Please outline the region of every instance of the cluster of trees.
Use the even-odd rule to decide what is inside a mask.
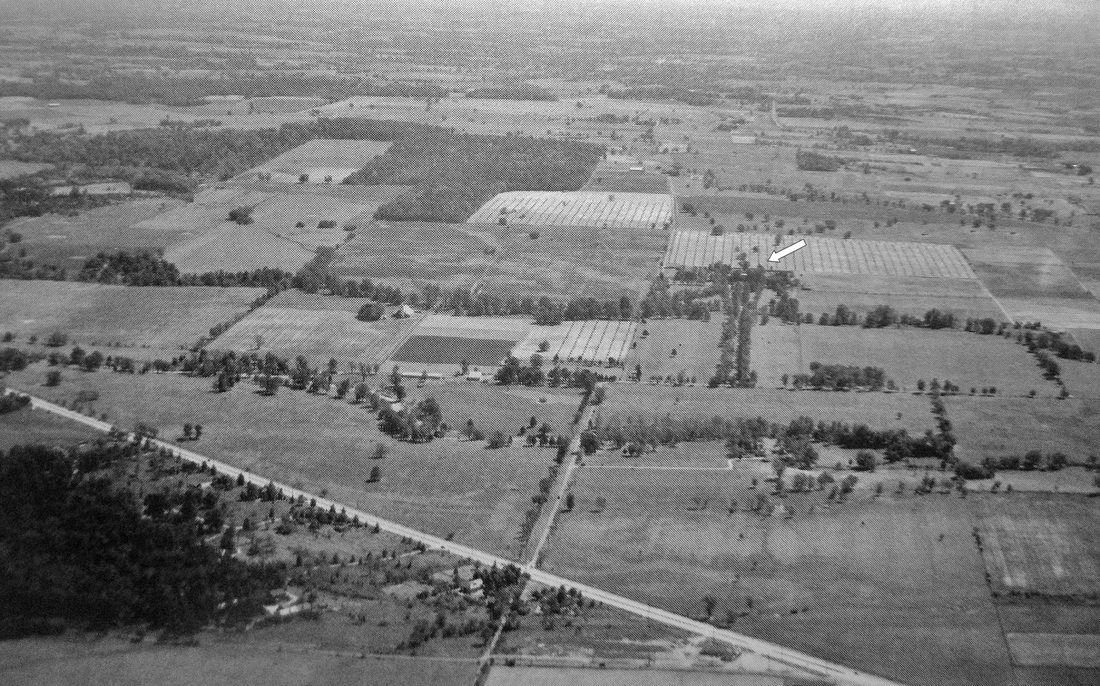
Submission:
[[[605,376],[588,369],[577,369],[573,370],[558,365],[559,359],[556,355],[552,362],[555,365],[548,370],[544,370],[545,361],[542,355],[535,352],[526,366],[513,356],[508,356],[498,369],[494,378],[497,383],[504,385],[540,386],[545,384],[551,387],[575,387],[590,392],[599,381],[608,380]]]
[[[729,419],[716,416],[708,418],[694,417],[622,417],[612,414],[605,417],[600,415],[585,435],[591,438],[582,442],[582,446],[589,455],[606,441],[618,449],[627,448],[630,455],[635,456],[662,446],[674,446],[682,442],[726,440],[732,457],[742,457],[761,452],[761,439],[772,434],[773,426],[762,418],[748,419]]]
[[[0,350],[0,373],[4,373],[14,371],[19,371],[23,369],[34,360],[25,352],[16,348],[8,347]]]
[[[581,188],[604,153],[604,147],[581,142],[514,135],[487,135],[460,133],[435,127],[425,127],[414,136],[401,137],[382,154],[375,157],[367,165],[344,180],[345,184],[388,184],[409,185],[415,188],[378,207],[374,218],[385,220],[463,222],[489,199],[500,192],[525,190],[570,191]]]
[[[614,89],[606,86],[601,87],[600,91],[610,98],[619,99],[644,100],[671,100],[697,106],[709,106],[717,104],[722,100],[722,93],[694,89],[684,86],[654,85],[640,85],[618,89]]]
[[[31,401],[29,396],[14,393],[10,395],[0,386],[0,414],[5,414],[17,411],[26,407],[30,406]]]
[[[1088,362],[1095,362],[1097,357],[1094,353],[1083,350],[1079,345],[1065,340],[1065,334],[1060,332],[1032,331],[1024,331],[1021,342],[1028,347],[1029,351],[1038,354],[1038,351],[1051,350],[1058,358]],[[1054,376],[1059,375],[1056,370]]]
[[[208,531],[202,511],[218,510],[215,505],[193,493],[149,494],[140,506],[138,494],[114,485],[101,472],[132,453],[133,446],[101,442],[67,453],[46,445],[13,446],[0,461],[0,536],[6,543],[0,568],[0,635],[6,638],[60,632],[69,626],[98,629],[141,624],[175,633],[191,633],[210,623],[237,623],[263,611],[260,606],[269,599],[269,590],[284,585],[285,569],[279,565],[250,566],[204,543]]]
[[[838,304],[833,313],[822,313],[816,322],[820,326],[856,326],[861,325],[865,328],[884,328],[897,325],[933,329],[955,328],[957,319],[953,313],[941,311],[937,307],[927,311],[921,316],[897,313],[891,306],[884,304],[873,307],[862,319],[854,310],[843,304]],[[812,317],[808,314],[803,318],[806,323],[812,322]]]
[[[178,286],[181,280],[179,271],[174,265],[147,251],[132,252],[121,250],[114,253],[101,252],[85,261],[80,271],[76,276],[77,280],[84,281],[135,286]]]
[[[796,153],[796,164],[799,170],[808,171],[820,171],[829,172],[836,171],[842,166],[843,162],[841,159],[831,156],[825,155],[811,151],[798,150]]]
[[[714,388],[723,385],[739,387],[754,387],[757,380],[757,373],[750,368],[751,329],[756,319],[756,309],[765,281],[746,280],[735,282],[725,288],[724,300],[727,317],[724,323],[719,345],[721,352],[715,374],[708,382],[709,387]]]
[[[442,420],[442,411],[435,398],[429,397],[413,405],[407,405],[397,409],[387,403],[382,404],[378,415],[379,429],[395,438],[413,443],[426,442],[441,436],[447,431],[447,426]]]
[[[806,387],[838,391],[862,388],[879,392],[885,388],[895,388],[893,381],[887,378],[885,372],[882,368],[871,366],[862,367],[836,364],[824,364],[814,361],[809,364],[810,374],[795,374],[790,380],[796,390]],[[785,388],[788,378],[785,374],[782,379]]]
[[[916,147],[946,148],[955,153],[951,157],[967,158],[969,153],[1001,154],[1017,157],[1036,157],[1047,158],[1056,157],[1059,151],[1058,147],[1034,139],[1021,137],[1012,138],[1004,136],[989,138],[962,136],[951,138],[918,135],[892,130],[883,131],[884,138],[892,142],[904,142]]]
[[[985,476],[967,476],[963,478],[989,478],[998,470],[1016,471],[1014,470],[1031,471],[1041,470],[1048,471],[1058,471],[1066,467],[1070,464],[1068,456],[1060,451],[1045,454],[1037,449],[1031,449],[1022,455],[1008,455],[997,458],[989,456],[982,459],[980,466],[985,472]]]

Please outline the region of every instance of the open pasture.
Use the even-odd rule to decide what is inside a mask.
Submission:
[[[749,483],[766,465],[735,464],[733,470],[603,469],[579,468],[573,488],[577,507],[559,518],[544,558],[548,570],[691,616],[705,617],[704,596],[715,598],[714,619],[734,618],[733,629],[914,685],[1000,683],[1011,677],[1009,660],[985,582],[983,561],[973,542],[972,527],[978,522],[966,501],[957,498],[894,496],[873,499],[863,487],[845,504],[830,503],[821,491],[770,498],[772,503],[794,511],[793,519],[750,511],[759,491]],[[735,512],[729,512],[730,500],[739,501]]]
[[[637,171],[617,165],[604,165],[600,164],[581,190],[599,192],[626,193],[668,194],[670,190],[667,176],[663,174],[649,171]]]
[[[0,451],[7,451],[14,445],[42,444],[67,448],[102,437],[101,433],[82,424],[42,411],[25,408],[15,412],[0,414]]]
[[[42,339],[57,330],[68,334],[71,343],[78,343],[84,347],[119,343],[128,347],[147,346],[152,348],[173,349],[191,346],[213,326],[231,320],[246,311],[250,303],[265,293],[264,289],[252,288],[185,287],[138,287],[47,281],[6,281],[0,281],[4,296],[0,300],[0,331],[10,331],[20,338],[36,335]]]
[[[359,363],[381,363],[410,335],[415,325],[415,318],[395,319],[388,316],[376,322],[359,321],[355,316],[361,306],[370,301],[362,298],[338,298],[287,291],[272,299],[237,323],[212,343],[211,348],[250,351],[271,351],[283,356],[303,355],[317,365],[331,358]],[[262,344],[257,349],[257,336]]]
[[[696,377],[697,383],[704,384],[714,375],[719,356],[719,343],[722,325],[720,321],[661,320],[651,319],[643,326],[638,326],[638,332],[648,331],[648,335],[635,335],[636,348],[629,349],[624,358],[624,365],[627,373],[634,373],[636,365],[641,365],[642,381],[648,380],[651,376],[676,377],[681,371],[688,377]]]
[[[866,329],[861,327],[804,325],[800,326],[778,325],[780,334],[793,338],[799,349],[798,356],[757,357],[757,352],[768,346],[757,346],[755,336],[758,329],[762,332],[773,329],[772,323],[753,329],[753,367],[779,369],[794,374],[796,359],[801,359],[807,372],[811,362],[880,367],[905,391],[915,391],[918,379],[930,383],[933,377],[941,382],[948,380],[960,386],[964,394],[971,388],[997,387],[997,395],[1022,396],[1035,389],[1042,398],[1055,397],[1059,389],[1051,382],[1044,379],[1035,361],[1025,347],[1005,338],[958,331],[900,328]]]
[[[743,252],[750,265],[773,270],[792,271],[796,273],[825,273],[893,275],[940,278],[974,278],[974,274],[959,251],[951,246],[922,243],[909,243],[805,237],[806,246],[777,262],[767,261],[772,252],[803,238],[782,235],[776,243],[776,234],[758,233],[728,233],[722,236],[714,236],[707,232],[695,231],[680,231],[673,234],[665,260],[665,266],[699,267],[718,263],[735,265]]]
[[[1093,398],[1071,398],[1063,400],[1048,398],[984,398],[964,396],[945,396],[945,405],[958,441],[955,451],[958,456],[975,463],[986,457],[1021,456],[1029,450],[1036,449],[1046,453],[1061,451],[1073,462],[1084,462],[1090,454],[1097,453],[1096,437],[1100,435],[1100,401]]]
[[[491,292],[503,298],[531,296],[537,300],[541,296],[565,298],[592,297],[599,299],[637,298],[644,293],[659,270],[659,261],[664,252],[668,236],[664,230],[641,227],[628,232],[604,227],[568,227],[549,226],[540,228],[533,239],[530,230],[513,230],[492,264],[484,271],[484,285]]]
[[[1092,596],[1100,592],[1099,574],[1100,536],[1097,532],[1098,517],[1089,500],[1080,496],[1057,496],[1044,494],[1018,498],[983,498],[980,525],[983,553],[994,590],[1004,594],[1013,592],[1060,596]]]
[[[815,274],[800,275],[801,289],[791,294],[799,301],[801,312],[814,314],[815,322],[821,313],[833,313],[841,303],[860,316],[881,305],[888,305],[900,314],[919,316],[934,308],[955,315],[958,320],[991,318],[998,321],[1009,321],[1006,314],[977,279],[931,278],[891,275]]]
[[[1072,271],[1050,249],[1030,247],[1004,246],[985,246],[963,251],[979,277],[997,298],[1023,299],[1028,298],[1093,299]]]
[[[537,352],[547,360],[558,359],[563,362],[606,362],[611,358],[622,360],[634,338],[637,326],[634,321],[600,320],[565,322],[556,326],[533,326],[528,336],[513,349],[512,354],[523,362]],[[548,345],[547,351],[539,352],[538,348],[544,340]]]
[[[303,173],[307,176],[306,182],[312,184],[332,183],[337,185],[353,173],[364,167],[370,159],[384,152],[391,143],[360,140],[338,140],[316,139],[303,144],[241,174],[237,180],[258,179],[264,175],[268,181],[279,183],[300,183]]]
[[[384,201],[381,197],[363,201],[347,199],[318,193],[288,193],[267,198],[259,203],[252,211],[253,223],[244,228],[256,228],[269,233],[274,237],[293,242],[312,250],[322,245],[336,247],[346,240],[348,233],[344,227],[349,224],[358,228],[371,221],[371,217],[379,205]],[[334,227],[322,228],[319,224],[323,221],[335,222]]]
[[[354,238],[341,245],[332,266],[334,273],[347,278],[369,278],[407,289],[429,281],[448,288],[472,286],[494,260],[492,253],[499,250],[502,241],[494,227],[460,224],[378,221],[370,220],[357,227]]]
[[[665,194],[633,193],[610,193],[583,191],[571,192],[538,192],[519,191],[499,193],[471,216],[468,223],[497,224],[502,217],[510,224],[529,226],[566,226],[629,229],[664,228],[671,224],[673,211],[672,198]]]
[[[307,244],[285,237],[277,236],[255,224],[241,225],[227,221],[222,221],[215,226],[205,230],[198,235],[173,245],[166,250],[164,258],[175,265],[183,273],[200,273],[223,270],[230,272],[246,271],[269,267],[295,272],[315,256],[313,249]]]
[[[605,399],[598,409],[602,416],[660,417],[668,414],[673,416],[707,418],[717,416],[725,418],[743,417],[748,418],[762,417],[770,422],[786,424],[802,416],[808,416],[815,421],[855,423],[863,423],[877,430],[897,428],[918,436],[934,426],[928,398],[909,394],[793,391],[763,389],[652,386],[647,384],[610,384],[607,389]]]

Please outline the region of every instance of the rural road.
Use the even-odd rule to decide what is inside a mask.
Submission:
[[[261,486],[270,483],[284,492],[288,497],[314,499],[318,507],[325,509],[331,507],[345,511],[349,517],[357,517],[366,525],[412,539],[429,547],[472,560],[487,566],[517,564],[536,582],[552,587],[562,586],[575,588],[590,599],[652,621],[711,638],[734,646],[744,651],[764,656],[777,663],[790,666],[793,671],[807,672],[835,683],[853,686],[902,686],[896,682],[811,656],[801,652],[702,622],[538,569],[532,563],[524,564],[417,530],[271,480],[164,441],[152,439],[152,444],[172,451],[183,459],[194,463],[211,465],[220,473],[236,479],[239,474],[247,481]],[[67,418],[103,432],[111,431],[112,425],[9,387],[7,392],[24,394],[31,398],[32,407]]]

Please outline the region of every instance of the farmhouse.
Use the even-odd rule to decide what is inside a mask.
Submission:
[[[408,318],[413,316],[414,312],[409,306],[404,304],[399,306],[393,314],[393,318],[397,319]]]

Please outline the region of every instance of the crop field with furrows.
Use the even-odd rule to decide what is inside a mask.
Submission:
[[[813,313],[815,322],[821,313],[834,313],[838,305],[843,305],[856,314],[863,315],[881,305],[888,305],[900,314],[920,316],[932,309],[954,314],[958,320],[990,318],[1001,322],[1010,319],[978,279],[971,279],[910,277],[893,275],[839,274],[800,274],[801,289],[792,292],[791,296],[799,301],[801,313]]]
[[[68,334],[70,341],[86,347],[118,343],[128,347],[145,346],[170,350],[193,345],[199,338],[208,334],[210,328],[234,318],[245,312],[250,304],[265,293],[264,289],[253,288],[183,287],[135,287],[69,282],[0,280],[0,331],[11,332],[21,340],[35,334],[42,340],[56,331]]]
[[[354,172],[364,167],[369,160],[385,151],[391,144],[387,142],[380,142],[361,140],[327,140],[320,139],[307,142],[239,175],[236,180],[256,179],[265,174],[270,174],[269,181],[281,183],[299,183],[302,173],[307,175],[307,183],[315,184],[326,183],[338,184]]]
[[[982,499],[983,510],[979,528],[982,540],[983,553],[993,588],[1003,594],[1015,591],[1060,596],[1078,596],[1100,593],[1100,518],[1087,497],[1032,494],[1025,501],[1012,498]]]
[[[610,358],[621,361],[633,340],[637,325],[631,321],[613,321],[598,320],[565,322],[556,326],[533,326],[528,336],[513,349],[512,355],[524,362],[537,352],[547,360],[557,358],[562,361],[582,361],[605,362]],[[540,352],[539,347],[545,341],[548,345],[547,350]]]
[[[348,278],[380,280],[402,288],[410,288],[430,281],[448,288],[471,287],[493,261],[493,254],[502,243],[499,237],[501,227],[485,227],[467,224],[445,224],[410,222],[394,222],[369,220],[356,228],[353,238],[341,245],[331,266],[336,275]]]
[[[936,244],[834,239],[813,237],[781,236],[777,244],[776,234],[756,233],[728,233],[722,236],[714,236],[707,232],[695,231],[680,231],[673,235],[665,260],[665,266],[700,267],[718,263],[736,265],[741,254],[745,254],[750,266],[758,266],[773,270],[792,271],[796,273],[827,273],[889,275],[944,278],[976,278],[962,254],[952,246]],[[772,252],[799,241],[806,240],[806,246],[777,262],[767,261]]]
[[[629,229],[661,228],[671,224],[673,211],[672,197],[664,194],[634,193],[610,193],[583,191],[571,192],[536,192],[518,191],[498,194],[470,217],[469,223],[493,224],[504,218],[508,223],[526,226],[583,226]]]
[[[415,326],[416,318],[398,319],[386,317],[376,322],[363,322],[354,318],[358,308],[370,301],[362,298],[333,298],[287,290],[244,318],[215,340],[209,347],[219,349],[271,351],[284,356],[304,355],[316,365],[331,359],[368,363],[381,363],[411,334]]]
[[[404,362],[414,364],[443,364],[456,365],[465,361],[471,365],[490,366],[499,365],[508,355],[514,344],[508,340],[422,335],[417,334],[409,338],[393,353],[391,359],[396,362]]]

